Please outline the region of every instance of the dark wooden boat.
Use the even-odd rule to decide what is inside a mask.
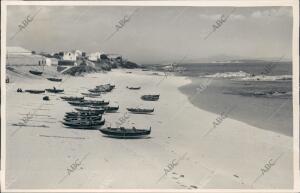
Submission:
[[[101,96],[101,93],[80,93],[83,95],[87,97],[96,97]]]
[[[142,99],[146,101],[157,101],[158,100],[160,95],[145,95],[141,96],[141,98]]]
[[[102,115],[98,115],[100,116],[80,116],[74,117],[76,116],[72,117],[66,117],[65,116],[64,121],[70,122],[71,121],[95,121],[100,120],[102,119]]]
[[[74,109],[78,111],[78,112],[93,113],[103,114],[104,113],[104,109],[98,109],[84,108],[76,108]]]
[[[138,90],[142,88],[140,87],[128,87],[127,85],[127,88],[133,90]]]
[[[32,94],[38,94],[45,93],[45,90],[25,90],[25,92],[28,92]]]
[[[95,89],[90,89],[93,91],[88,90],[91,92],[109,92],[115,88],[115,85],[107,84],[103,85],[99,85],[98,87],[97,85]]]
[[[84,107],[93,106],[104,106],[109,104],[108,100],[107,102],[103,100],[101,101],[94,101],[88,100],[84,100],[82,101],[69,101],[68,103],[75,106],[80,106]]]
[[[63,80],[60,78],[47,78],[49,81],[60,82]]]
[[[69,128],[80,129],[96,129],[101,126],[105,124],[105,119],[98,121],[63,121],[62,123],[66,126],[71,127]]]
[[[91,111],[87,112],[81,111],[77,112],[67,112],[65,116],[66,117],[71,117],[86,116],[84,117],[91,116],[99,116],[97,115],[102,114],[101,111],[96,111],[98,112],[94,111],[93,112]]]
[[[62,99],[68,101],[83,101],[84,99],[84,97],[74,97],[70,96],[72,97],[59,97]]]
[[[29,70],[30,73],[36,75],[41,76],[43,73],[44,72],[32,70]]]
[[[53,93],[60,93],[64,92],[64,89],[58,89],[55,88],[51,89],[44,89],[48,92]]]
[[[109,106],[95,107],[97,106],[91,106],[91,108],[96,109],[103,109],[104,111],[108,113],[117,111],[119,108],[119,106],[115,107]]]
[[[146,114],[154,112],[154,108],[152,109],[138,108],[127,108],[127,110],[133,113],[140,114]]]
[[[131,129],[123,128],[125,127],[115,128],[108,127],[106,128],[100,128],[99,131],[106,135],[113,137],[122,138],[133,138],[146,136],[150,134],[151,132],[151,126],[149,130],[141,129],[137,129],[134,127]]]

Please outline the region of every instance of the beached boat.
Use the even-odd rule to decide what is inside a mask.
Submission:
[[[45,93],[45,90],[26,90],[24,91],[32,94],[38,94]]]
[[[69,121],[67,122],[74,121],[93,121],[100,120],[102,119],[102,115],[98,115],[100,116],[79,116],[75,117],[75,116],[73,117],[65,116],[64,121]]]
[[[74,106],[80,106],[84,107],[93,106],[104,106],[109,104],[109,102],[107,101],[101,100],[103,101],[96,101],[88,100],[84,100],[82,101],[69,101],[68,103]]]
[[[72,97],[59,97],[62,99],[68,101],[83,101],[84,99],[84,97],[74,97],[70,96]]]
[[[90,89],[89,92],[95,92],[93,93],[97,92],[95,93],[100,92],[100,93],[103,92],[109,92],[115,88],[115,85],[107,84],[103,85],[96,86],[96,88],[94,89]]]
[[[132,90],[138,90],[142,88],[140,87],[127,87],[129,86],[125,87]]]
[[[43,73],[44,72],[32,70],[29,70],[30,73],[36,75],[41,76]]]
[[[111,106],[103,106],[99,107],[91,106],[91,108],[96,109],[102,109],[106,112],[108,113],[112,112],[116,112],[119,108],[119,106],[115,107]]]
[[[104,109],[98,109],[84,108],[76,108],[74,109],[78,111],[78,112],[93,113],[103,114],[104,113]]]
[[[146,136],[150,134],[151,132],[151,126],[149,130],[141,129],[137,129],[134,127],[130,129],[124,128],[125,127],[116,128],[108,127],[106,128],[100,128],[99,131],[106,135],[113,137],[122,138],[133,138]]]
[[[84,117],[89,116],[97,116],[103,113],[100,112],[102,111],[87,111],[89,112],[83,111],[78,111],[80,112],[76,111],[78,112],[66,112],[65,118],[66,117],[71,117],[86,116]]]
[[[60,78],[47,78],[49,81],[60,82],[63,80]]]
[[[96,129],[101,126],[105,124],[105,119],[97,121],[62,121],[62,123],[66,126],[77,129]]]
[[[154,112],[154,108],[152,109],[138,108],[127,108],[127,110],[133,113],[140,114],[146,114]]]
[[[64,92],[64,89],[58,89],[55,88],[51,89],[44,89],[48,92],[53,93],[60,93]]]
[[[160,95],[145,95],[141,96],[141,98],[142,99],[146,101],[157,101],[158,100]]]
[[[97,97],[101,96],[101,93],[80,93],[83,95],[87,97]]]

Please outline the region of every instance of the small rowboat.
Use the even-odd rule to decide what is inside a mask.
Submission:
[[[44,73],[40,71],[39,71],[29,70],[30,73],[36,75],[40,76]]]
[[[96,129],[101,126],[105,124],[105,120],[103,119],[104,120],[96,121],[63,121],[62,123],[66,126],[71,127],[69,128],[80,129]]]
[[[93,113],[103,114],[104,113],[104,109],[97,109],[83,108],[76,108],[74,109],[78,111],[78,112]]]
[[[64,92],[64,89],[59,89],[53,88],[55,89],[44,89],[48,92],[53,93],[60,93]]]
[[[145,95],[141,96],[141,98],[142,99],[146,101],[157,101],[158,100],[160,95]]]
[[[101,96],[101,93],[80,93],[83,95],[87,97],[96,97]]]
[[[137,129],[134,127],[131,129],[123,128],[125,127],[115,128],[108,127],[106,128],[100,128],[99,131],[106,135],[111,136],[109,137],[124,138],[134,138],[146,136],[150,134],[151,132],[151,126],[149,130],[141,129]]]
[[[149,109],[137,108],[127,108],[127,110],[133,113],[140,114],[148,114],[154,112],[154,107],[153,109]]]
[[[60,78],[47,78],[49,81],[60,82],[63,80]]]
[[[103,100],[101,101],[95,101],[85,100],[83,101],[69,101],[68,103],[74,106],[81,106],[85,107],[92,106],[104,106],[109,104],[108,100],[107,102]]]
[[[125,87],[131,90],[138,90],[142,88],[140,87],[127,87],[129,86]]]
[[[109,106],[105,106],[101,107],[91,106],[91,108],[96,109],[102,109],[107,113],[114,112],[118,110],[119,108],[119,106],[115,107]]]
[[[102,114],[99,110],[99,112],[92,111],[94,112],[86,112],[81,111],[77,112],[67,112],[65,116],[66,117],[76,117],[81,116],[85,117],[90,116],[99,116],[97,115]]]
[[[95,121],[100,120],[102,119],[102,115],[98,116],[94,116],[86,117],[81,116],[77,117],[66,117],[65,116],[64,121],[69,121],[67,122],[74,121]]]
[[[83,101],[84,99],[84,97],[59,97],[62,99],[68,101]]]
[[[26,90],[24,91],[32,94],[38,94],[45,93],[45,90]]]

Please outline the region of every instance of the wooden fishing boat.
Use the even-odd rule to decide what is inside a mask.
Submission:
[[[83,101],[84,99],[84,97],[74,97],[70,96],[72,97],[59,97],[62,99],[68,101]]]
[[[114,112],[118,111],[119,107],[120,106],[115,107],[111,106],[103,106],[99,107],[95,106],[91,106],[91,108],[96,109],[102,109],[107,113]]]
[[[152,109],[138,108],[127,108],[127,110],[133,113],[138,114],[148,114],[154,112],[154,108]]]
[[[87,97],[96,97],[101,96],[101,93],[80,93],[83,95]]]
[[[157,101],[158,100],[160,95],[145,95],[141,96],[141,98],[142,99],[146,101]]]
[[[95,92],[109,92],[115,88],[115,85],[107,84],[103,85],[96,86],[96,88],[91,90],[93,91],[92,92],[94,91]],[[90,90],[89,91],[91,92]]]
[[[60,93],[64,92],[64,89],[58,89],[55,88],[51,89],[44,89],[48,92],[53,93]]]
[[[140,87],[127,87],[129,86],[125,87],[131,90],[138,90],[142,88]]]
[[[107,102],[103,100],[101,101],[100,101],[84,100],[82,101],[69,101],[68,103],[75,106],[80,106],[84,107],[93,106],[104,106],[109,104],[108,100]]]
[[[103,114],[104,113],[104,109],[98,109],[84,108],[75,108],[75,110],[77,110],[79,112],[94,113]]]
[[[66,117],[65,116],[64,121],[69,121],[67,122],[74,121],[93,121],[100,120],[102,119],[102,115],[98,115],[100,116],[84,116],[70,117]]]
[[[105,92],[99,89],[89,89],[88,91],[92,93],[98,93]]]
[[[80,129],[96,129],[101,126],[105,124],[105,119],[98,121],[62,121],[62,123],[66,126],[71,127],[69,128]]]
[[[41,76],[43,73],[44,72],[32,70],[29,70],[30,73],[36,75]]]
[[[106,135],[113,137],[122,138],[130,138],[143,137],[149,135],[151,132],[151,126],[149,130],[141,129],[137,129],[134,127],[130,129],[122,127],[118,128],[106,127],[108,128],[100,128],[99,131]]]
[[[98,112],[94,111],[87,111],[89,112],[82,111],[79,111],[75,112],[67,112],[65,116],[66,117],[72,117],[85,116],[83,117],[92,116],[97,116],[103,113],[100,112],[102,111],[96,111]]]
[[[60,78],[47,78],[49,81],[60,82],[63,80]]]
[[[38,94],[45,93],[45,90],[26,90],[24,91],[32,94]]]

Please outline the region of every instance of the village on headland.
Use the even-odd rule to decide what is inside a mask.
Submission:
[[[62,52],[50,54],[42,52],[38,54],[35,52],[19,47],[7,47],[6,83],[11,83],[10,75],[15,78],[17,73],[20,76],[29,76],[47,79],[49,82],[60,82],[59,87],[62,87],[64,75],[78,76],[87,73],[109,71],[116,68],[123,68],[128,69],[141,68],[141,66],[125,59],[121,55],[115,54],[105,54],[98,52],[88,54],[79,50]],[[119,106],[109,106],[110,102],[100,99],[103,95],[112,91],[116,86],[110,83],[101,84],[89,89],[85,92],[79,93],[75,96],[71,96],[67,95],[59,97],[62,100],[67,102],[74,107],[74,111],[66,112],[64,117],[61,123],[67,127],[77,129],[97,129],[105,124],[105,118],[101,115],[108,113],[113,113],[119,111]],[[99,129],[102,133],[109,136],[125,138],[130,137],[142,137],[150,134],[151,130],[151,125],[149,129],[125,128],[121,127],[107,127]],[[36,89],[19,88],[15,91],[19,93],[43,94],[41,100],[46,101],[51,100],[48,94],[66,94],[64,89],[53,86],[52,88]],[[149,114],[154,112],[154,108],[128,107],[126,111],[136,114]],[[139,97],[144,101],[158,101],[160,94],[147,94]],[[132,86],[128,85],[125,89],[132,90],[140,90],[142,86]],[[26,126],[27,122],[15,123],[15,126]],[[46,68],[52,68],[52,72]],[[55,67],[57,72],[54,71]],[[52,77],[48,76],[52,74]]]

